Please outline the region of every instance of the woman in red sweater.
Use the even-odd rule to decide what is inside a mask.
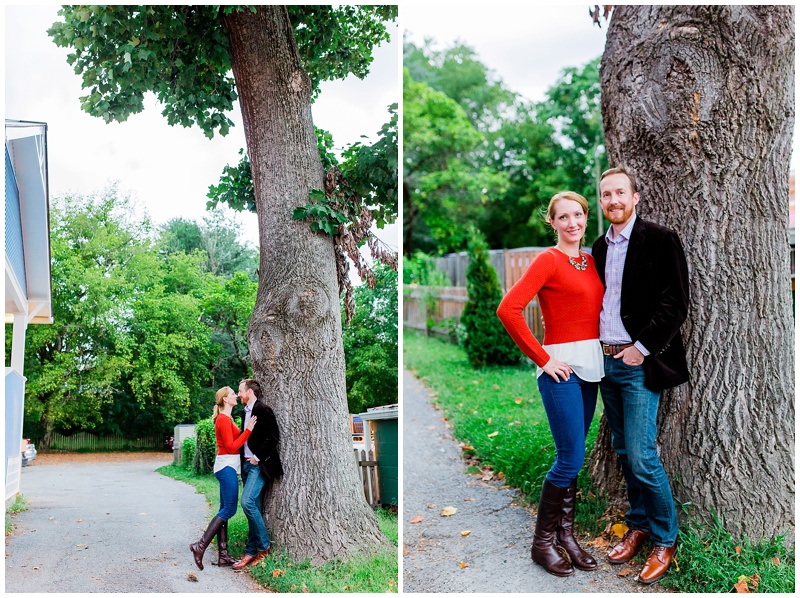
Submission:
[[[576,478],[584,463],[586,437],[595,409],[599,382],[603,375],[603,357],[599,342],[599,322],[604,290],[591,255],[580,250],[588,214],[588,203],[581,195],[569,191],[556,194],[551,200],[547,212],[547,220],[557,234],[557,244],[538,255],[523,276],[504,297],[497,312],[506,329],[523,352],[537,364],[538,385],[556,447],[556,458],[543,483],[531,553],[532,559],[553,575],[566,576],[575,572],[572,566],[585,570],[594,570],[598,563],[577,544],[572,532],[576,498]],[[537,294],[545,325],[544,343],[540,344],[529,330],[522,311]],[[564,548],[570,559],[565,558],[558,547]]]
[[[229,387],[224,387],[216,392],[216,401],[212,418],[215,425],[215,434],[218,450],[214,466],[214,473],[220,484],[220,508],[216,516],[212,519],[200,540],[190,545],[196,563],[200,570],[204,570],[202,560],[206,549],[216,535],[218,540],[218,562],[214,563],[219,566],[231,566],[236,561],[228,554],[227,539],[227,522],[235,513],[237,508],[239,484],[238,477],[241,467],[239,450],[249,436],[258,418],[254,416],[248,420],[245,430],[241,433],[231,417],[232,408],[238,403],[237,394]]]

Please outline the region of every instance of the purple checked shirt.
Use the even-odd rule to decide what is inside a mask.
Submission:
[[[612,227],[609,228],[605,236],[605,240],[608,247],[605,266],[605,278],[606,288],[603,299],[600,317],[600,340],[607,344],[629,344],[632,340],[621,321],[621,289],[623,272],[631,233],[636,219],[635,213],[630,221],[617,238],[612,238]],[[643,355],[648,356],[649,352],[638,340],[635,345]]]

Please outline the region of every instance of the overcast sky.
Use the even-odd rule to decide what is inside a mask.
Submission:
[[[603,54],[608,22],[601,17],[601,27],[593,24],[589,14],[589,5],[549,6],[533,6],[484,4],[479,6],[459,5],[457,9],[453,6],[403,6],[401,11],[406,39],[420,46],[428,36],[436,41],[434,47],[440,49],[450,46],[458,40],[473,48],[481,61],[495,72],[508,88],[533,101],[543,100],[548,87],[554,84],[564,68],[581,66]],[[797,170],[797,152],[793,151],[792,169]]]
[[[80,87],[81,79],[66,62],[67,49],[56,47],[45,31],[58,19],[58,6],[7,6],[5,10],[5,118],[48,123],[48,154],[51,197],[71,192],[87,194],[101,190],[111,181],[118,181],[121,189],[128,192],[157,224],[179,216],[201,221],[205,214],[206,195],[209,185],[217,184],[224,165],[239,163],[238,151],[245,143],[238,103],[228,116],[236,123],[228,135],[210,140],[197,128],[169,127],[152,93],[145,96],[145,110],[122,123],[108,124],[81,111],[78,98],[86,93]],[[323,83],[321,95],[312,109],[315,126],[331,131],[338,148],[357,141],[365,134],[373,141],[377,140],[377,132],[388,119],[387,105],[400,101],[398,56],[401,44],[399,28],[391,23],[392,42],[377,48],[369,77],[362,80],[350,76],[346,81]],[[258,242],[256,215],[245,214],[238,216],[254,246]],[[378,234],[392,246],[399,249],[399,226],[395,225]]]
[[[452,6],[402,6],[403,25],[407,40],[421,46],[426,37],[435,39],[434,47],[441,49],[450,46],[458,40],[473,48],[482,62],[499,76],[510,89],[533,101],[542,100],[548,87],[554,84],[560,73],[566,67],[581,66],[601,55],[605,44],[606,22],[601,18],[602,28],[598,28],[589,17],[588,5],[562,6],[509,6],[486,4],[480,6],[460,5],[457,10]]]

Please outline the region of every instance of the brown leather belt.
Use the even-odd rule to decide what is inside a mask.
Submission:
[[[616,345],[611,345],[601,342],[601,346],[603,354],[607,356],[611,356],[615,355],[619,353],[623,350],[629,347],[634,346],[633,343],[624,344]]]

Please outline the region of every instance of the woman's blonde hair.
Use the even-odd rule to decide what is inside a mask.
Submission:
[[[575,192],[569,191],[563,191],[554,195],[551,199],[548,205],[545,218],[549,223],[555,218],[555,206],[557,202],[563,199],[571,200],[579,203],[584,213],[588,215],[588,202],[583,196]]]
[[[212,417],[212,422],[215,422],[219,414],[224,403],[225,398],[232,390],[230,387],[226,386],[221,388],[216,392],[215,399],[215,404]]]
[[[581,195],[575,192],[569,191],[563,191],[554,195],[551,199],[544,215],[544,218],[547,223],[551,224],[555,217],[555,207],[558,202],[563,199],[575,201],[580,205],[584,213],[588,216],[588,201]]]

